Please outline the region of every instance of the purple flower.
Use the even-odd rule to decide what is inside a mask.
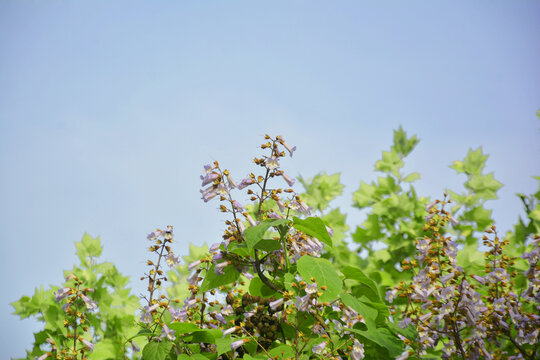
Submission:
[[[274,311],[276,311],[277,308],[283,304],[284,300],[285,299],[282,298],[278,299],[269,303],[270,308]]]
[[[87,309],[91,310],[95,310],[97,308],[97,304],[91,299],[85,295],[83,295],[81,296],[86,305]]]
[[[70,295],[71,288],[69,287],[64,287],[66,288],[59,289],[57,293],[54,293],[55,299],[58,303],[59,302],[64,299],[68,296]]]
[[[86,339],[82,339],[81,342],[91,351],[93,350],[95,345],[87,340]]]
[[[153,318],[151,313],[159,307],[159,304],[155,304],[151,306],[145,306],[144,311],[140,318],[140,321],[144,323],[149,324],[152,320]]]
[[[282,219],[282,216],[272,211],[268,215],[269,218],[276,219]]]
[[[39,359],[36,355],[35,360],[43,360],[47,358],[48,356],[49,358],[49,354],[48,353],[44,353],[44,354],[39,357]]]
[[[250,340],[247,339],[241,339],[234,342],[230,345],[232,350],[234,351],[241,346],[246,342]]]
[[[194,269],[199,265],[201,264],[201,260],[198,260],[193,262],[188,265],[188,271],[192,271]]]
[[[238,186],[237,185],[237,184],[228,172],[227,173],[227,178],[229,185],[230,188],[232,189]]]
[[[246,187],[254,183],[256,181],[250,177],[247,178],[243,179],[237,187],[241,190]]]
[[[234,200],[232,205],[233,205],[234,208],[239,211],[242,212],[244,211],[244,208],[243,207],[238,201]]]
[[[229,265],[228,261],[225,261],[215,265],[214,272],[215,274],[219,275],[224,274],[224,269]]]
[[[275,157],[270,157],[265,160],[266,168],[270,170],[275,169],[279,167],[279,163],[277,158]]]
[[[395,298],[397,294],[397,289],[391,289],[386,292],[386,300],[390,303],[392,303]]]
[[[278,137],[278,141],[287,149],[290,154],[291,158],[293,156],[293,152],[296,150],[296,146],[292,147],[287,143],[280,137]]]
[[[169,267],[175,267],[179,265],[180,261],[179,257],[175,256],[174,253],[169,253],[166,257],[166,261]]]
[[[364,357],[364,348],[362,343],[361,343],[356,339],[354,339],[354,341],[351,353],[350,354],[352,360],[356,360],[363,359]]]
[[[226,336],[235,332],[241,329],[239,328],[241,327],[237,327],[236,326],[232,327],[224,331],[223,332],[223,337],[227,337]]]
[[[219,179],[219,174],[214,172],[210,172],[212,173],[209,173],[204,177],[201,176],[202,183],[201,186],[205,186],[209,184],[214,182],[218,177]]]
[[[131,345],[134,352],[140,352],[140,348],[137,345],[132,339],[131,341]]]
[[[175,334],[175,331],[171,329],[168,328],[167,325],[164,324],[162,330],[162,334],[161,332],[160,338],[164,339],[165,338],[169,340],[174,341],[176,338],[174,334]]]
[[[253,218],[248,214],[247,214],[246,218],[248,222],[249,222],[251,226],[256,226],[257,224]]]
[[[281,175],[286,182],[287,182],[289,186],[293,186],[295,182],[295,179],[292,178],[287,175],[286,173],[282,172]]]
[[[317,345],[312,348],[312,352],[316,354],[321,354],[324,349],[326,345],[326,342],[323,342]]]

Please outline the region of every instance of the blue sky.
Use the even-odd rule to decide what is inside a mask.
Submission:
[[[175,252],[185,255],[189,242],[200,244],[218,240],[224,223],[215,203],[203,204],[199,192],[201,166],[216,159],[240,179],[253,169],[250,163],[264,134],[280,135],[299,148],[294,157],[282,163],[289,173],[309,177],[321,171],[341,172],[346,194],[335,203],[349,212],[349,225],[361,223],[362,213],[350,208],[351,196],[361,181],[374,180],[373,164],[391,143],[392,131],[401,124],[409,134],[416,134],[422,141],[407,161],[406,169],[423,175],[416,185],[420,193],[439,197],[445,188],[460,190],[463,179],[447,167],[455,160],[463,158],[470,147],[481,146],[490,156],[486,167],[506,186],[499,191],[500,200],[488,203],[500,228],[508,229],[521,211],[515,192],[532,193],[538,186],[530,176],[540,175],[540,123],[534,113],[540,108],[540,22],[540,3],[535,1],[372,2],[368,1],[223,2],[165,1],[68,2],[0,1],[0,209],[1,269],[6,281],[0,296],[0,357],[22,356],[33,340],[32,332],[41,327],[30,320],[18,321],[8,303],[33,292],[35,286],[61,283],[63,270],[76,263],[74,241],[79,241],[85,231],[100,236],[105,249],[102,258],[116,263],[120,271],[130,276],[136,295],[144,290],[138,279],[146,257],[146,234],[156,228],[174,224],[178,239]]]

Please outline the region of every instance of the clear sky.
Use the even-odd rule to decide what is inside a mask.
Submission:
[[[392,131],[401,124],[409,134],[415,134],[422,140],[407,162],[407,170],[420,172],[423,178],[415,184],[421,194],[440,197],[444,188],[460,190],[463,179],[447,167],[455,160],[463,158],[469,148],[481,146],[490,155],[486,169],[506,186],[499,191],[500,200],[488,203],[500,228],[508,229],[521,211],[515,192],[533,192],[538,186],[530,176],[540,175],[540,123],[534,114],[540,107],[540,1],[491,1],[267,1],[0,1],[0,267],[5,281],[0,294],[0,358],[20,357],[33,341],[32,332],[41,327],[30,320],[18,321],[8,303],[33,292],[37,285],[61,284],[63,271],[76,263],[74,241],[79,241],[85,231],[102,237],[103,259],[115,262],[121,272],[130,276],[136,295],[145,288],[138,280],[146,259],[146,234],[158,227],[174,224],[177,235],[176,252],[185,255],[189,243],[212,243],[218,240],[224,223],[214,204],[200,201],[199,178],[203,165],[217,159],[239,179],[254,169],[250,163],[264,134],[280,135],[299,148],[294,157],[282,163],[289,173],[309,177],[321,171],[341,172],[346,194],[336,203],[348,211],[351,227],[362,221],[362,213],[351,208],[351,193],[364,181],[375,179],[373,164],[391,144]]]

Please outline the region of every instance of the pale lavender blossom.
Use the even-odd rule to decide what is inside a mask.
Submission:
[[[81,340],[84,345],[91,351],[94,349],[95,344],[94,344],[89,341],[85,339],[83,339]]]
[[[291,157],[293,156],[293,152],[296,150],[296,146],[292,147],[287,143],[284,140],[280,139],[280,143],[287,149],[290,154],[290,158]]]
[[[386,296],[385,299],[390,303],[392,303],[395,298],[397,294],[397,289],[391,289],[386,292]]]
[[[199,273],[198,272],[194,272],[191,276],[186,279],[188,283],[192,285],[196,285],[198,282],[198,277]]]
[[[201,178],[202,182],[201,186],[205,186],[209,184],[214,182],[220,175],[218,173],[212,172],[210,173],[208,173],[204,178],[201,174]]]
[[[228,183],[230,188],[232,189],[237,187],[237,183],[234,180],[230,174],[225,175],[227,176]]]
[[[201,264],[201,260],[198,260],[193,262],[188,265],[188,271],[192,271],[194,269],[199,265]]]
[[[45,353],[39,357],[35,356],[35,360],[43,360],[47,358],[48,356],[49,358],[49,354],[47,353]]]
[[[228,330],[223,331],[223,337],[227,337],[226,336],[234,333],[239,330],[240,330],[240,327],[235,326],[233,327],[226,329]]]
[[[144,323],[149,324],[153,319],[152,312],[156,310],[159,306],[159,304],[155,304],[151,306],[146,306],[144,307],[144,311],[140,318],[140,321]]]
[[[57,293],[54,293],[55,299],[58,303],[59,302],[64,299],[68,296],[70,295],[71,288],[69,287],[64,287],[66,288],[59,289]]]
[[[245,343],[244,339],[240,339],[242,340],[238,340],[230,344],[232,350],[234,351]]]
[[[175,254],[171,252],[166,257],[166,263],[167,263],[169,267],[175,267],[179,265],[180,261],[179,257],[175,256]]]
[[[160,338],[165,339],[165,338],[169,340],[174,341],[176,338],[174,334],[175,334],[175,331],[171,329],[168,328],[167,325],[163,324],[162,331]]]
[[[317,285],[316,283],[312,283],[308,285],[307,285],[305,289],[305,292],[308,294],[312,294],[316,293],[318,289],[317,290]]]
[[[212,253],[214,253],[218,251],[221,244],[222,243],[215,243],[209,248],[209,252]]]
[[[193,299],[185,299],[184,302],[184,307],[187,308],[185,309],[190,308],[196,305],[197,301],[195,298],[191,298]]]
[[[211,191],[206,193],[203,193],[202,200],[203,198],[204,202],[208,202],[209,201],[218,195],[218,193],[216,189],[215,188]]]
[[[141,349],[137,345],[132,339],[131,341],[131,346],[133,351],[136,352],[140,352]]]
[[[269,303],[270,308],[274,311],[275,311],[283,304],[284,300],[285,299],[281,298],[279,299],[278,299]]]
[[[235,209],[241,212],[245,211],[244,210],[244,207],[236,200],[234,200],[232,204]]]
[[[289,186],[293,186],[295,182],[295,179],[292,178],[287,175],[286,173],[282,172],[281,175],[285,181],[286,181]]]
[[[266,159],[265,164],[267,169],[271,170],[275,169],[279,167],[279,163],[277,158],[275,157],[270,157]]]
[[[251,226],[256,226],[257,224],[253,218],[248,214],[247,214],[246,218],[248,222],[249,222]]]
[[[312,348],[312,352],[319,355],[320,354],[321,354],[326,346],[326,342],[323,342],[317,345]]]
[[[255,181],[255,180],[250,177],[243,179],[237,187],[241,190],[246,187],[256,182]]]
[[[214,272],[215,274],[219,275],[224,274],[224,269],[230,264],[226,261],[220,263],[215,265]]]
[[[356,339],[354,339],[352,350],[350,353],[351,358],[352,360],[356,360],[363,359],[365,355],[364,354],[364,347],[362,343],[361,343]]]
[[[97,303],[85,295],[83,295],[81,296],[88,310],[95,310],[97,307]]]
[[[276,219],[282,219],[282,216],[272,211],[268,215],[269,218]]]
[[[279,200],[275,200],[279,208],[282,213],[284,212],[286,208],[280,200],[278,199]]]
[[[248,279],[248,280],[252,280],[254,277],[254,275],[246,271],[245,271],[241,273],[243,274],[242,275]]]

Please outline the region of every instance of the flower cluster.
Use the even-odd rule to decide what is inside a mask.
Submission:
[[[162,269],[162,259],[166,262],[169,267],[173,268],[179,265],[180,261],[171,249],[170,244],[174,242],[174,238],[173,227],[169,225],[166,230],[158,229],[148,234],[147,239],[154,243],[149,247],[149,251],[157,255],[157,259],[155,263],[151,260],[146,261],[151,270],[143,276],[141,280],[147,279],[149,296],[141,295],[147,301],[147,305],[144,307],[140,316],[140,322],[148,327],[153,335],[156,329],[161,328],[161,332],[157,339],[162,339],[175,340],[175,335],[174,330],[168,328],[162,318],[165,312],[169,311],[173,319],[179,320],[182,316],[169,304],[180,302],[177,300],[170,300],[163,294],[156,296],[156,292],[162,287],[162,283],[168,280]],[[134,351],[138,351],[138,348],[132,343]],[[149,339],[154,338],[149,335]]]
[[[45,353],[35,359],[42,360],[51,357],[51,358],[69,360],[86,359],[85,353],[94,349],[95,344],[85,338],[85,336],[89,336],[89,322],[87,316],[87,311],[93,311],[97,309],[97,303],[88,296],[95,290],[89,288],[83,287],[83,281],[74,275],[68,275],[66,281],[73,280],[73,285],[59,289],[54,295],[55,299],[59,303],[65,301],[62,308],[65,313],[64,327],[67,329],[66,340],[61,346],[52,339],[48,337],[47,342],[51,346],[51,351]]]
[[[443,346],[443,358],[480,359],[502,359],[510,358],[521,359],[534,358],[539,341],[540,317],[533,312],[528,313],[522,308],[520,298],[513,290],[513,279],[517,273],[511,270],[515,260],[503,254],[503,249],[509,242],[499,240],[494,226],[487,230],[482,243],[490,250],[485,253],[486,261],[484,276],[466,273],[457,263],[457,246],[450,236],[443,236],[445,227],[454,220],[444,208],[450,201],[442,201],[437,201],[427,206],[429,214],[425,228],[426,234],[422,240],[416,240],[417,253],[415,259],[405,259],[402,263],[402,269],[413,271],[413,281],[409,284],[402,282],[387,292],[386,300],[392,302],[397,298],[405,302],[402,312],[402,319],[399,325],[403,328],[413,325],[417,332],[417,337],[413,339],[402,338],[408,347],[399,359],[404,359],[411,355],[424,355],[428,349],[434,348],[441,342]],[[532,253],[523,255],[530,260],[531,268],[526,274],[533,285],[538,283],[538,272],[534,270],[538,256],[538,243]],[[529,294],[538,294],[531,289],[522,300],[531,301]],[[506,339],[508,344],[501,345],[501,339]],[[513,353],[508,352],[506,346],[513,349]],[[539,304],[536,300],[536,312]]]
[[[212,245],[205,257],[188,264],[189,275],[187,279],[190,293],[180,308],[175,308],[163,297],[162,301],[150,301],[141,315],[141,322],[160,326],[162,330],[159,339],[175,341],[176,354],[191,353],[190,342],[171,329],[181,329],[175,323],[192,324],[203,330],[219,329],[230,345],[230,355],[237,355],[261,353],[271,358],[270,351],[277,346],[289,344],[297,348],[297,354],[308,352],[333,359],[359,359],[364,357],[364,346],[350,329],[364,320],[357,312],[337,299],[330,303],[321,300],[327,286],[319,286],[314,278],[304,279],[292,270],[302,256],[320,257],[323,251],[323,243],[315,237],[291,227],[292,215],[309,215],[310,209],[291,188],[271,187],[271,179],[282,178],[287,186],[292,186],[296,181],[280,169],[280,161],[286,154],[293,155],[295,148],[286,143],[280,136],[273,138],[267,135],[261,148],[270,154],[254,159],[254,163],[263,169],[263,175],[251,174],[237,182],[227,169],[222,169],[217,161],[203,168],[201,198],[206,202],[217,199],[221,202],[220,210],[231,215],[221,241]],[[256,228],[267,224],[261,231],[270,233],[270,238],[258,241],[256,246],[248,244],[248,237]],[[251,204],[244,205],[231,194],[234,189],[245,190]],[[202,351],[217,352],[216,345],[199,342]],[[292,280],[285,285],[284,276],[293,274]],[[162,319],[170,316],[171,321],[168,326]],[[217,359],[229,359],[228,355],[222,353]],[[151,234],[150,239],[157,238]]]

